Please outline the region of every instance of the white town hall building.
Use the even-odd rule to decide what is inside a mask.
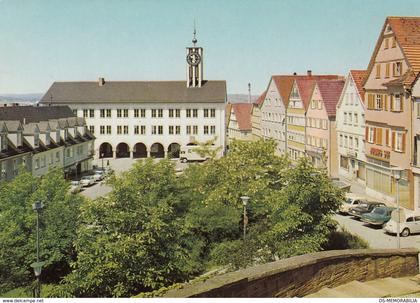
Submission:
[[[84,117],[89,130],[95,135],[95,158],[125,157],[142,158],[150,156],[160,158],[170,156],[175,158],[179,157],[179,151],[184,146],[207,142],[214,139],[214,147],[220,148],[220,154],[225,150],[225,105],[227,100],[226,81],[209,81],[203,80],[203,48],[195,46],[197,42],[194,32],[193,47],[186,47],[187,79],[183,81],[106,81],[103,77],[96,82],[54,82],[39,103],[44,106],[67,105],[80,117]]]

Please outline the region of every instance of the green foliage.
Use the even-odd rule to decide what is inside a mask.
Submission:
[[[66,277],[63,284],[56,289],[54,296],[115,297],[125,297],[135,293],[157,289],[188,278],[197,271],[197,266],[194,262],[194,242],[189,242],[192,238],[183,222],[184,203],[181,199],[183,189],[175,174],[174,167],[171,161],[165,159],[155,164],[152,159],[137,163],[132,170],[110,180],[113,190],[108,197],[86,203],[82,208],[81,213],[82,224],[78,230],[75,245],[78,257],[71,274]]]
[[[62,170],[52,170],[41,179],[32,176],[27,172],[21,172],[15,179],[8,183],[1,183],[0,188],[0,242],[2,246],[0,253],[0,291],[6,291],[17,287],[30,285],[34,279],[33,269],[29,265],[36,261],[36,213],[32,208],[32,204],[36,201],[42,202],[44,206],[40,213],[40,260],[45,262],[42,278],[47,282],[58,281],[61,277],[69,272],[69,263],[74,257],[73,242],[78,219],[78,210],[82,200],[81,196],[69,194],[69,184],[64,180]]]
[[[323,245],[323,249],[328,250],[332,250],[353,249],[366,249],[370,247],[367,242],[359,237],[350,233],[346,230],[342,228],[342,230],[332,230],[328,237],[328,241]]]

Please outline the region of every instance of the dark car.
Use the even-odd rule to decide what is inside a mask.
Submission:
[[[389,221],[391,218],[391,212],[397,208],[391,207],[386,207],[380,206],[375,208],[374,208],[372,212],[363,214],[361,217],[361,220],[366,223],[373,225],[382,225]]]
[[[366,213],[370,213],[376,207],[382,206],[386,206],[385,204],[381,202],[365,201],[361,204],[360,204],[356,207],[351,208],[348,213],[349,215],[354,216],[358,218],[361,218],[362,215]]]

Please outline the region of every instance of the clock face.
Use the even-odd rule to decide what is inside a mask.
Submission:
[[[189,65],[196,66],[201,62],[201,56],[197,53],[193,52],[188,54],[186,59]]]

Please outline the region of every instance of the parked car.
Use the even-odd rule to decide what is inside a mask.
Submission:
[[[355,207],[362,203],[363,202],[367,201],[366,197],[360,196],[361,195],[356,195],[351,193],[347,193],[345,196],[345,199],[342,203],[339,208],[339,213],[344,214],[348,214],[349,211],[351,207]]]
[[[400,227],[399,231],[401,236],[405,237],[411,234],[416,233],[420,233],[420,214],[416,213],[410,213],[406,214],[405,215],[403,211],[400,217],[401,219]],[[385,224],[384,229],[387,233],[396,234],[397,230],[398,210],[394,210],[391,215],[391,219]]]
[[[350,208],[348,214],[355,217],[360,218],[363,214],[371,212],[375,207],[382,206],[386,206],[384,203],[380,202],[367,201],[363,201],[363,203],[360,203],[358,206]]]
[[[96,181],[100,181],[104,179],[105,177],[105,172],[101,170],[95,170],[94,173],[93,177],[95,180]]]
[[[81,185],[84,187],[86,187],[94,184],[95,183],[95,179],[94,179],[93,175],[86,175],[88,176],[83,176],[80,181]]]
[[[373,225],[382,225],[389,221],[391,218],[391,212],[397,208],[392,207],[388,207],[378,206],[380,207],[375,207],[372,212],[363,214],[361,217],[361,221]]]
[[[77,193],[81,191],[81,187],[82,187],[79,181],[73,180],[72,182],[71,180],[70,188],[70,192],[73,193]]]

